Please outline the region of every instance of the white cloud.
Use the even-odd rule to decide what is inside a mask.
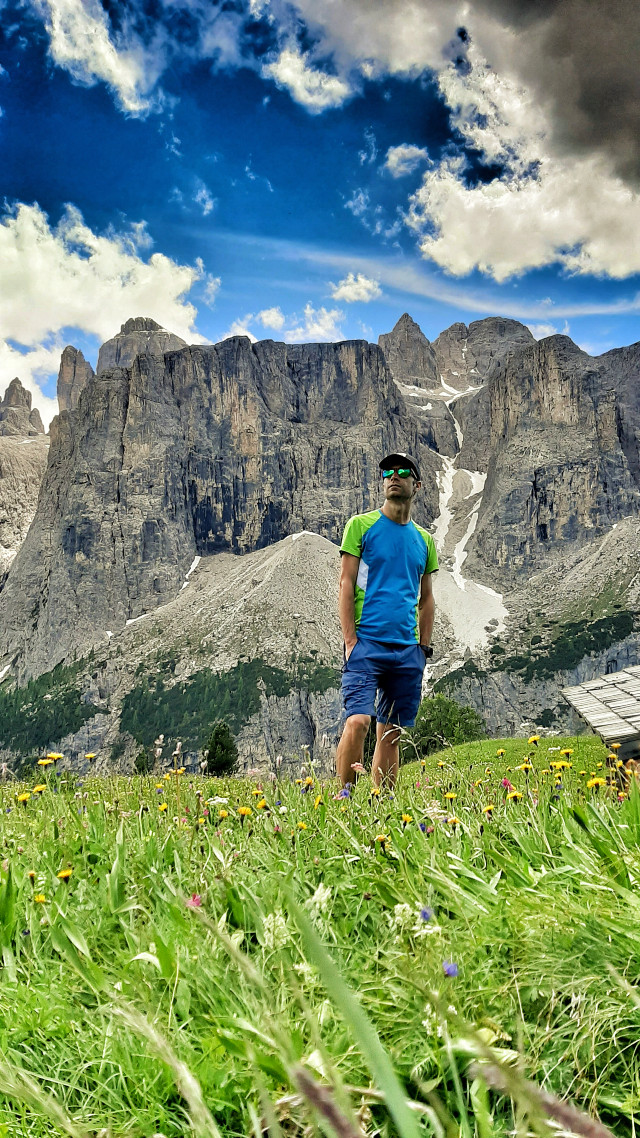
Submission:
[[[378,280],[368,278],[362,273],[355,274],[351,272],[336,285],[331,282],[331,298],[349,303],[358,301],[366,303],[377,298],[382,294]]]
[[[419,234],[421,252],[453,275],[466,275],[476,268],[500,281],[528,270],[558,263],[571,273],[601,274],[621,278],[640,271],[640,197],[611,172],[606,160],[598,154],[557,157],[550,146],[545,118],[523,89],[492,71],[478,58],[470,74],[464,77],[452,67],[440,76],[441,87],[453,110],[456,124],[468,143],[480,150],[486,161],[502,163],[505,172],[492,182],[469,185],[465,177],[466,165],[463,157],[449,155],[425,172],[422,184],[411,199],[407,223]]]
[[[95,234],[84,222],[80,212],[68,205],[57,227],[52,228],[45,213],[36,205],[20,204],[0,221],[0,365],[8,383],[15,374],[32,392],[35,402],[48,424],[54,403],[41,395],[38,380],[57,374],[61,347],[60,330],[74,328],[104,340],[114,335],[129,316],[148,315],[157,320],[162,326],[192,342],[204,341],[194,330],[195,308],[183,298],[202,274],[202,266],[180,265],[158,252],[145,261],[139,254],[151,241],[144,223],[137,223],[124,233]],[[15,342],[28,350],[24,356],[10,345]]]
[[[570,336],[570,327],[566,320],[561,330],[554,324],[542,322],[540,323],[528,323],[527,326],[537,341],[550,336],[560,334]]]
[[[344,339],[344,335],[337,322],[344,319],[344,312],[338,309],[327,310],[324,306],[315,310],[309,301],[305,306],[304,313],[304,324],[287,330],[284,335],[287,343],[300,342],[332,342]]]
[[[408,144],[401,144],[388,149],[384,166],[395,179],[414,172],[422,162],[430,160],[427,149]]]
[[[201,179],[196,179],[196,191],[193,199],[195,203],[199,205],[204,216],[208,216],[214,209],[217,203],[215,198],[211,195],[210,191],[206,185]]]
[[[50,39],[50,53],[55,63],[66,70],[76,81],[88,85],[103,81],[112,91],[123,110],[132,115],[146,114],[153,106],[151,92],[165,64],[164,52],[156,45],[147,49],[135,35],[121,35],[116,44],[111,37],[108,18],[98,0],[41,0],[41,5]]]
[[[274,307],[262,310],[258,313],[256,318],[264,327],[279,330],[283,328],[285,323],[285,318],[279,307]]]
[[[205,274],[205,279],[206,281],[203,292],[203,299],[205,304],[209,307],[213,307],[221,284],[221,278],[212,276],[211,274]]]
[[[286,88],[294,100],[313,113],[319,113],[329,108],[339,107],[354,93],[350,84],[345,80],[309,66],[309,56],[303,54],[294,48],[289,47],[282,50],[277,60],[273,63],[265,65],[262,70],[263,76],[274,80],[279,87]]]
[[[226,332],[220,338],[220,342],[229,338],[237,336],[244,336],[249,338],[252,343],[256,343],[258,338],[251,332],[248,326],[254,319],[252,314],[250,313],[234,321]]]
[[[365,147],[357,153],[361,165],[370,165],[374,163],[378,153],[375,133],[371,127],[364,131]]]

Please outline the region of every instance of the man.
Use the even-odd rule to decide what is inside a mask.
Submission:
[[[399,728],[413,726],[420,701],[423,670],[433,651],[430,644],[434,618],[434,603],[430,575],[439,568],[433,537],[410,519],[413,500],[421,485],[418,464],[405,453],[387,455],[380,463],[385,501],[381,509],[354,516],[347,523],[342,540],[339,612],[344,642],[342,688],[346,722],[336,755],[337,773],[343,785],[355,781],[354,771],[363,760],[365,738],[375,709],[377,720],[377,738],[372,771],[373,783],[393,788],[399,768]]]

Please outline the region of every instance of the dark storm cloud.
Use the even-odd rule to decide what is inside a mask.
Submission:
[[[640,180],[640,4],[635,0],[510,0],[474,0],[473,11],[479,18],[484,12],[518,34],[520,53],[511,63],[529,88],[539,93],[541,101],[551,108],[556,140],[561,146],[577,151],[600,150],[608,156],[614,169],[626,180],[637,184]]]

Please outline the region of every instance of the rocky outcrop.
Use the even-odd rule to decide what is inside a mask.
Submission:
[[[266,341],[253,345],[244,337],[234,337],[215,346],[186,348],[166,355],[138,355],[131,367],[99,371],[82,391],[75,411],[61,413],[51,425],[51,451],[36,517],[0,595],[0,654],[18,660],[19,675],[33,675],[102,639],[105,628],[114,631],[174,598],[194,557],[225,550],[242,553],[269,545],[290,533],[308,529],[338,542],[345,519],[379,501],[379,458],[395,449],[415,454],[425,473],[425,487],[415,516],[429,525],[437,508],[434,457],[406,416],[379,348],[361,341],[312,345],[287,345]]]
[[[90,363],[86,361],[81,351],[71,346],[66,346],[62,354],[57,383],[57,394],[59,411],[67,411],[75,409],[80,393],[92,377],[94,373]]]
[[[534,337],[528,328],[517,321],[498,317],[491,317],[472,322],[468,327],[462,323],[455,323],[440,334],[431,345],[436,358],[438,377],[456,390],[461,391],[484,382],[492,375],[497,366],[507,359],[512,352],[535,343]]]
[[[40,486],[47,462],[49,440],[42,432],[26,438],[12,437],[0,437],[0,589],[4,582],[6,574],[24,539],[35,514]]]
[[[378,343],[384,354],[394,379],[406,384],[414,384],[425,388],[438,381],[437,363],[433,348],[419,326],[408,314],[404,313],[397,322],[392,331],[379,337]]]
[[[495,372],[489,384],[488,470],[484,494],[469,559],[470,570],[488,582],[513,580],[570,546],[578,547],[640,508],[640,494],[620,439],[620,394],[605,384],[595,361],[564,336],[553,336],[511,355]],[[627,416],[627,433],[637,430],[638,420]]]
[[[30,392],[25,389],[17,377],[11,381],[0,404],[0,436],[17,438],[28,437],[34,437],[40,434],[44,434],[44,428],[38,409],[32,409],[32,397]]]
[[[186,346],[185,341],[172,333],[166,331],[153,319],[146,317],[136,317],[128,320],[122,325],[119,333],[101,346],[98,357],[97,368],[98,373],[117,367],[129,368],[137,356],[142,354],[162,356],[167,352],[174,351]]]

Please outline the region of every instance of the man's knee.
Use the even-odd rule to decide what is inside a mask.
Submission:
[[[398,743],[402,733],[402,729],[399,725],[390,723],[379,723],[377,725],[377,733],[378,741],[388,746],[394,746]]]
[[[363,714],[353,714],[347,718],[345,725],[345,730],[360,735],[365,736],[369,728],[371,716]]]

